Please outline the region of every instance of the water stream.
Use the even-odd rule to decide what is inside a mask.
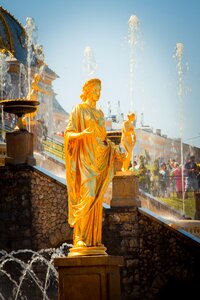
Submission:
[[[10,56],[5,54],[5,53],[0,52],[0,99],[6,99],[10,85],[11,80],[10,79],[10,74],[8,73],[9,69],[9,66],[8,61],[10,58]],[[1,136],[0,138],[3,142],[5,138],[5,128],[4,130],[5,124],[5,120],[4,116],[3,105],[0,105],[1,107]]]
[[[179,108],[179,125],[180,133],[181,153],[181,173],[182,193],[182,201],[183,205],[182,209],[183,211],[183,215],[185,215],[185,205],[184,178],[184,167],[183,148],[183,126],[184,122],[183,117],[183,99],[184,93],[183,76],[184,72],[183,71],[183,62],[182,62],[184,46],[183,43],[177,43],[176,46],[175,58],[177,62],[178,83],[178,88]]]
[[[37,252],[29,249],[13,251],[9,253],[4,250],[0,250],[0,299],[5,300],[37,300],[39,299],[44,300],[57,299],[58,279],[58,274],[53,264],[54,257],[62,257],[66,256],[71,245],[64,244],[60,247],[55,249],[54,248],[50,249],[41,250]]]
[[[91,47],[87,46],[84,50],[83,67],[84,72],[88,75],[87,76],[94,74],[97,68],[97,65],[95,57],[93,53],[93,51]]]
[[[137,16],[133,15],[132,15],[129,20],[128,23],[128,43],[130,47],[129,65],[130,77],[130,88],[129,93],[130,91],[130,112],[134,112],[134,80],[136,63],[135,54],[135,49],[138,43],[139,37],[139,20]]]

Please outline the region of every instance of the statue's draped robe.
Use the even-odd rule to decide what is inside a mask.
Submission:
[[[133,147],[134,147],[135,139],[134,141],[135,137],[134,127],[132,123],[127,121],[124,121],[122,125],[122,135],[121,142],[125,149],[128,153],[132,153]],[[133,138],[134,135],[134,140]]]
[[[102,216],[102,203],[104,196],[104,194],[114,174],[113,170],[114,160],[114,151],[113,143],[106,138],[105,122],[103,112],[99,109],[93,108],[86,103],[82,103],[75,106],[71,113],[69,121],[65,133],[66,174],[66,178],[68,191],[68,221],[71,226],[74,227],[74,247],[78,241],[83,241],[88,246],[97,246],[101,244]],[[81,133],[85,129],[93,130],[93,134],[89,136],[85,136],[80,139],[69,139],[69,133]]]
[[[124,147],[126,151],[127,155],[125,160],[123,163],[122,170],[127,171],[129,168],[129,166],[133,149],[134,146],[136,141],[136,138],[133,124],[132,123],[128,121],[124,121],[122,124],[122,132],[121,143]]]

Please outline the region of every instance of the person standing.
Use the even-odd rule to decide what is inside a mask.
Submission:
[[[160,175],[160,183],[161,193],[162,197],[167,198],[170,196],[169,185],[170,184],[169,177],[169,172],[167,168],[167,166],[165,162],[162,163],[159,173]]]
[[[198,167],[195,161],[195,156],[193,155],[192,154],[186,163],[185,166],[186,184],[185,188],[186,196],[187,198],[187,192],[192,190],[193,191],[195,192],[198,191],[198,183],[197,179]]]
[[[178,163],[179,162],[174,162],[174,167],[172,171],[172,175],[175,181],[175,186],[176,190],[177,198],[182,199],[184,190],[183,191],[184,185],[185,187],[185,180],[183,183],[183,189],[182,187],[182,180],[184,180],[184,178],[182,178],[182,170]]]

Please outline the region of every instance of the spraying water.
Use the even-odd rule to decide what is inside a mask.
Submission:
[[[19,69],[19,76],[18,91],[18,98],[22,98],[24,95],[24,89],[23,91],[24,84],[26,81],[26,71],[24,65],[21,63],[20,62]]]
[[[31,65],[33,61],[34,54],[34,50],[33,45],[37,44],[36,43],[37,37],[37,28],[34,19],[30,17],[27,17],[26,20],[25,29],[26,33],[26,37],[27,55],[27,61],[28,85],[28,91],[30,91],[31,85]]]
[[[122,120],[121,112],[120,101],[118,101],[117,104],[117,121],[119,124]]]
[[[180,114],[179,118],[180,130],[181,152],[181,166],[182,166],[181,170],[182,174],[181,173],[182,183],[182,194],[183,206],[182,211],[183,209],[183,215],[185,215],[185,201],[184,182],[184,170],[183,151],[183,123],[184,125],[183,116],[183,98],[184,94],[183,81],[183,74],[184,76],[183,67],[183,62],[182,62],[184,46],[183,43],[177,43],[176,46],[175,56],[174,56],[177,62],[178,82],[178,94],[179,100]]]
[[[0,99],[5,99],[7,95],[8,91],[10,87],[11,80],[10,78],[10,74],[8,73],[9,69],[9,65],[8,60],[10,57],[5,54],[1,52],[0,53]],[[1,105],[1,136],[2,142],[5,138],[5,133],[4,128],[5,124],[4,117],[3,105]]]
[[[29,17],[25,20],[27,21],[25,27],[27,39],[26,37],[27,55],[27,82],[28,90],[27,94],[30,92],[32,83],[32,76],[31,71],[33,64],[35,68],[34,72],[39,74],[42,80],[38,84],[42,90],[48,92],[49,97],[45,97],[43,92],[41,92],[40,99],[40,105],[37,114],[37,118],[42,120],[46,124],[44,124],[50,133],[52,132],[53,125],[52,121],[53,107],[52,95],[53,95],[51,88],[48,88],[44,82],[45,72],[46,67],[44,54],[43,50],[43,46],[37,43],[38,37],[38,29],[33,18]],[[35,129],[30,126],[31,122],[30,117],[28,117],[28,127],[29,131]]]
[[[107,117],[110,118],[111,118],[111,103],[109,100],[107,103]]]
[[[97,68],[97,66],[95,58],[92,50],[91,47],[87,46],[88,47],[85,47],[84,51],[83,68],[84,71],[88,76],[94,74]]]
[[[54,299],[57,297],[58,274],[53,264],[54,258],[58,257],[62,257],[66,256],[71,246],[65,243],[60,248],[56,248],[41,250],[37,252],[28,249],[22,250],[13,251],[9,253],[4,250],[0,250],[0,299],[7,300],[7,299],[20,300],[20,299],[27,300],[38,299],[45,300]]]
[[[34,47],[34,50],[36,58],[39,63],[39,67],[40,66],[38,71],[36,72],[39,73],[41,75],[42,75],[44,67],[45,61],[44,53],[43,50],[43,46],[38,44],[37,43]]]
[[[27,56],[27,91],[28,89],[27,95],[31,88],[31,65],[33,61],[34,55],[34,44],[36,44],[37,34],[37,28],[34,19],[30,17],[27,17],[26,20],[25,28],[26,34],[26,38]],[[29,130],[30,132],[30,115],[28,119],[28,124]]]
[[[139,20],[137,16],[133,15],[132,15],[129,20],[128,23],[129,28],[128,29],[128,42],[130,46],[130,56],[129,61],[130,79],[130,112],[133,112],[134,106],[134,77],[136,61],[135,58],[135,49],[138,43],[139,37]]]

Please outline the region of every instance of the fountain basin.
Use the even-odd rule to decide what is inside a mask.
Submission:
[[[20,117],[24,114],[32,113],[36,111],[38,104],[39,106],[39,101],[25,99],[17,98],[19,99],[15,99],[1,100],[0,102],[3,106],[4,113],[5,112],[15,114],[19,117]]]
[[[17,99],[12,99],[0,100],[0,104],[3,105],[3,111],[9,113],[14,114],[18,116],[18,121],[17,125],[20,131],[21,130],[26,130],[26,128],[23,123],[22,118],[23,115],[32,113],[36,111],[37,110],[37,106],[41,103],[39,101],[27,99],[25,98],[15,98]]]
[[[16,165],[19,164],[24,164],[35,165],[36,161],[33,155],[33,134],[27,131],[26,127],[22,119],[23,115],[35,112],[37,109],[38,104],[39,106],[39,101],[22,98],[18,98],[16,99],[0,100],[0,104],[3,105],[3,111],[9,113],[14,114],[18,116],[17,129],[11,132],[6,132],[7,155],[5,159],[5,165],[10,164]]]

